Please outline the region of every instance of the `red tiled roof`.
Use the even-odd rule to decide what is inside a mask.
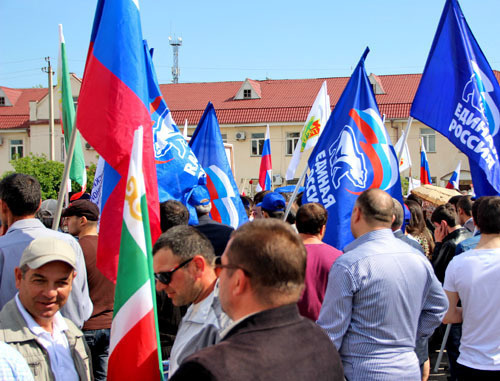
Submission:
[[[17,128],[25,128],[29,126],[29,101],[38,101],[44,97],[47,93],[47,88],[16,89],[13,89],[0,86],[2,90],[13,105],[11,106],[0,106],[0,129]]]
[[[328,92],[333,106],[336,104],[349,79],[347,76],[339,78],[286,80],[269,80],[257,81],[251,80],[254,87],[259,83],[262,99],[238,100],[232,100],[243,82],[193,83],[160,85],[161,90],[172,112],[174,120],[181,124],[187,119],[190,125],[197,124],[209,100],[213,103],[220,123],[227,124],[280,122],[301,122],[305,120],[323,81],[327,82]],[[389,119],[408,117],[412,101],[422,74],[411,74],[407,75],[389,75],[377,77],[386,93],[376,96],[381,112]]]

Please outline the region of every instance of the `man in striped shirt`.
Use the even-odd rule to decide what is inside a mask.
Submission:
[[[317,323],[325,330],[339,351],[343,362],[345,375],[348,380],[417,380],[421,378],[418,360],[414,351],[416,339],[430,336],[441,321],[448,307],[448,302],[440,283],[435,276],[430,262],[413,248],[395,237],[390,229],[393,219],[393,202],[390,195],[379,189],[369,189],[361,194],[357,200],[351,216],[351,231],[356,239],[344,248],[344,254],[336,260],[330,271],[326,294]]]

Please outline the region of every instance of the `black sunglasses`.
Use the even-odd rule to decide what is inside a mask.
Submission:
[[[174,273],[181,268],[193,260],[193,258],[191,258],[183,262],[173,269],[174,270],[164,272],[156,273],[154,275],[156,280],[166,285],[167,285],[171,282],[173,273]]]

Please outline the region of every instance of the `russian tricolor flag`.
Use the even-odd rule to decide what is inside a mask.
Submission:
[[[429,184],[433,184],[432,183],[430,175],[429,166],[427,158],[424,144],[422,139],[421,146],[421,167],[420,169],[421,185]]]
[[[263,148],[260,168],[259,175],[259,181],[255,191],[259,192],[263,190],[271,190],[272,184],[272,165],[271,156],[270,141],[269,124],[267,126]]]
[[[451,189],[459,189],[459,182],[461,166],[461,162],[460,160],[455,170],[451,176],[448,183],[447,182],[446,188]]]

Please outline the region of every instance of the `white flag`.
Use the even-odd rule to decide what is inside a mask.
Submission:
[[[188,140],[188,121],[189,120],[185,119],[185,123],[183,131],[183,135],[184,139]]]
[[[330,100],[327,91],[327,85],[325,80],[308,115],[304,126],[300,134],[300,138],[296,146],[290,163],[286,173],[286,180],[290,180],[294,178],[295,173],[301,158],[303,152],[313,148],[316,144],[327,122],[331,112],[330,105]]]
[[[408,147],[407,142],[405,141],[403,150],[401,154],[401,156],[399,160],[399,172],[402,172],[407,169],[411,167],[412,164]],[[401,150],[401,145],[404,139],[404,134],[403,134],[398,141],[395,146],[395,152],[398,154]]]

